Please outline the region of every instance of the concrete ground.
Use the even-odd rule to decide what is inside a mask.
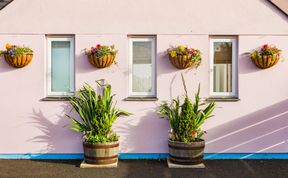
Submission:
[[[76,177],[110,178],[114,177],[125,178],[168,178],[173,177],[177,178],[192,177],[215,178],[219,177],[224,178],[252,178],[256,177],[263,178],[288,178],[288,160],[205,160],[206,169],[168,169],[166,160],[119,160],[118,168],[110,169],[88,169],[78,168],[82,160],[63,160],[59,161],[45,160],[0,160],[0,178],[17,177],[51,177],[56,178],[67,177],[71,178]]]

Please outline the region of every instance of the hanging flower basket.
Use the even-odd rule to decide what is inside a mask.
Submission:
[[[264,69],[269,68],[273,66],[279,62],[281,50],[277,48],[274,46],[270,46],[267,44],[265,44],[260,50],[256,50],[251,53],[250,52],[250,57],[253,63],[259,68]]]
[[[275,54],[273,55],[269,55],[255,56],[251,56],[251,59],[255,65],[259,68],[264,69],[269,68],[273,66],[278,63],[279,59],[280,59],[280,55]]]
[[[170,55],[169,54],[169,58],[172,65],[179,69],[185,69],[190,67],[195,63],[193,63],[191,58],[193,57],[187,55],[183,55],[173,56],[173,57]]]
[[[114,45],[108,46],[102,46],[99,44],[97,44],[96,47],[91,47],[90,50],[86,49],[84,49],[84,54],[87,55],[89,62],[94,66],[98,68],[102,68],[109,67],[112,63],[116,63],[115,60],[116,55],[118,51],[116,50],[115,49]]]
[[[4,51],[0,51],[0,54],[3,54],[6,62],[11,66],[17,68],[21,68],[29,64],[31,61],[33,57],[33,52],[30,48],[26,47],[22,47],[14,45],[10,45],[8,42],[6,45],[6,50]]]
[[[180,45],[178,46],[167,49],[167,51],[170,61],[170,63],[174,66],[179,69],[185,69],[191,67],[198,67],[200,64],[202,59],[201,58],[201,52],[197,49],[189,48],[182,45]]]
[[[99,57],[92,55],[87,55],[89,62],[94,66],[98,68],[103,68],[108,67],[113,63],[116,56],[117,55],[107,55],[100,57]]]
[[[12,57],[8,54],[4,54],[5,61],[10,65],[16,68],[21,68],[29,64],[31,61],[33,57],[33,54],[23,54],[16,56]]]

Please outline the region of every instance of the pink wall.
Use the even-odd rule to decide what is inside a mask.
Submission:
[[[201,82],[201,96],[208,97],[209,90],[209,35],[225,34],[239,35],[238,41],[239,45],[238,68],[239,95],[240,101],[236,102],[218,102],[214,117],[205,123],[204,128],[208,131],[206,152],[240,153],[245,152],[287,152],[288,102],[288,80],[286,76],[288,69],[287,59],[288,53],[288,18],[284,16],[268,3],[260,0],[245,0],[233,1],[225,0],[220,3],[215,1],[184,1],[191,6],[181,6],[170,1],[125,1],[102,0],[97,1],[87,0],[80,1],[16,0],[0,12],[0,49],[4,49],[6,42],[29,46],[35,51],[32,63],[27,67],[20,69],[14,69],[7,65],[4,60],[0,60],[0,109],[1,113],[0,140],[0,153],[77,153],[82,152],[81,135],[68,129],[69,120],[65,117],[65,113],[71,109],[67,103],[58,101],[40,101],[45,95],[45,34],[75,34],[76,88],[80,87],[84,82],[92,83],[97,79],[105,78],[110,83],[118,101],[118,106],[132,112],[133,116],[119,119],[114,126],[115,130],[120,136],[122,153],[158,153],[167,152],[167,139],[169,126],[166,120],[160,119],[155,112],[158,104],[163,100],[180,95],[183,91],[179,73],[184,72],[190,96]],[[128,95],[128,45],[127,34],[157,34],[157,96],[160,101],[150,102],[122,101]],[[167,58],[163,57],[163,53],[169,46],[183,44],[202,50],[203,64],[197,69],[179,71],[171,66]],[[116,59],[119,64],[103,69],[97,69],[91,66],[81,51],[85,48],[98,43],[105,44],[114,44],[119,51]],[[274,44],[283,50],[283,59],[277,65],[270,69],[264,70],[257,69],[248,58],[241,55],[265,43]]]

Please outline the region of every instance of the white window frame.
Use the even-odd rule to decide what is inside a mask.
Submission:
[[[47,80],[47,95],[50,97],[59,97],[64,96],[62,97],[74,95],[75,89],[75,76],[74,72],[75,64],[75,60],[74,50],[75,52],[74,43],[74,36],[49,36],[45,39],[47,39]],[[52,80],[51,72],[52,70],[51,63],[52,59],[51,61],[52,42],[55,41],[69,41],[70,43],[70,78],[71,76],[70,85],[70,92],[52,92],[52,88],[51,84]]]
[[[135,37],[129,37],[129,97],[156,97],[156,37],[154,36],[144,36],[142,37],[139,36]],[[152,88],[151,92],[134,92],[132,91],[133,73],[133,42],[152,42],[152,47],[151,45],[152,50],[151,55],[152,75],[151,80]]]
[[[238,97],[237,88],[237,37],[217,37],[213,38],[210,38],[210,97]],[[215,92],[213,91],[214,81],[214,42],[232,42],[232,92]]]

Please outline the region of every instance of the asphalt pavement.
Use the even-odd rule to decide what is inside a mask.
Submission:
[[[202,169],[169,169],[166,160],[120,160],[118,164],[118,168],[88,168],[84,169],[79,167],[82,161],[83,160],[4,160],[0,160],[0,178],[35,177],[48,177],[59,178],[63,177],[76,178],[80,178],[84,177],[91,178],[175,178],[199,178],[239,178],[284,178],[288,178],[288,160],[205,160],[205,164],[206,168]]]

